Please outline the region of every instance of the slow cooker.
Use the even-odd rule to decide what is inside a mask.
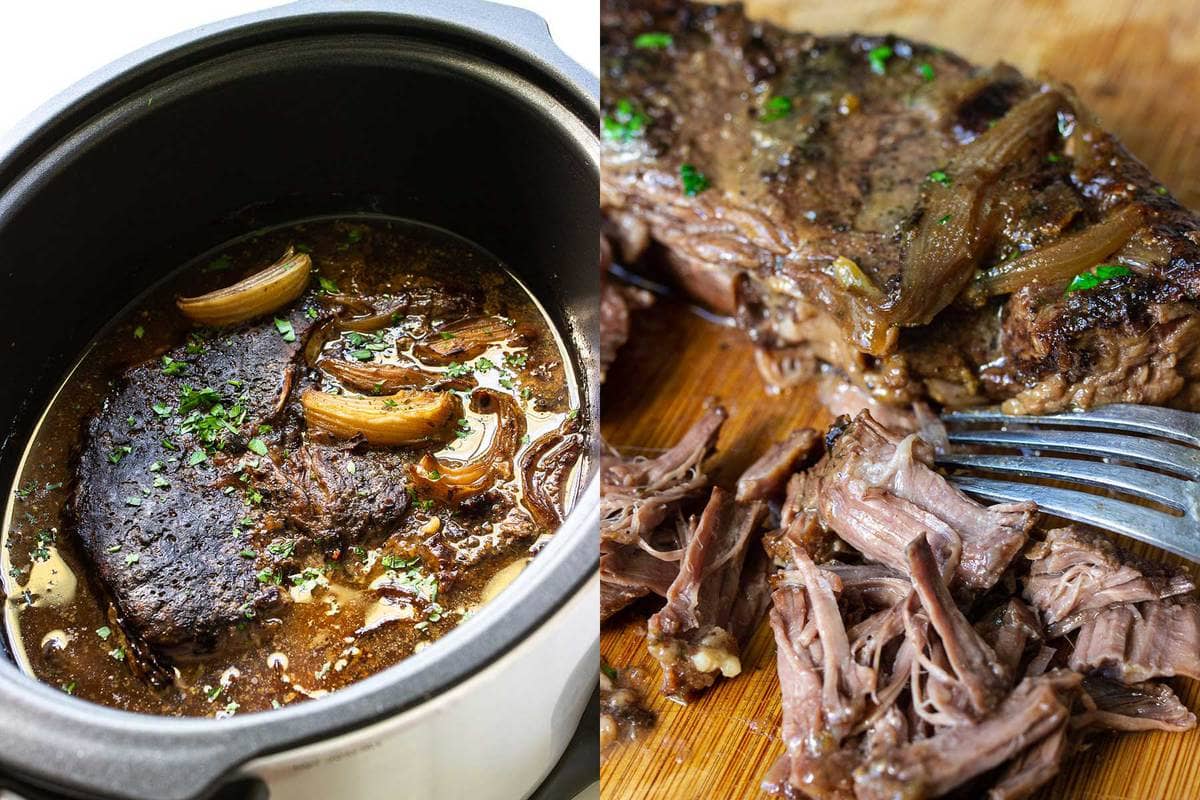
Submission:
[[[53,391],[90,338],[143,287],[197,252],[258,227],[324,214],[376,212],[433,223],[478,243],[508,263],[547,308],[569,345],[590,423],[598,413],[598,81],[555,47],[544,22],[533,14],[476,0],[312,0],[213,24],[152,45],[93,75],[47,104],[0,143],[0,375],[0,484],[11,485],[26,441]],[[222,720],[157,717],[92,705],[25,676],[8,658],[0,660],[0,785],[26,798],[84,797],[177,800],[192,798],[524,798],[544,780],[572,736],[596,684],[598,479],[593,457],[583,466],[580,497],[560,530],[511,586],[452,633],[400,664],[320,700]]]

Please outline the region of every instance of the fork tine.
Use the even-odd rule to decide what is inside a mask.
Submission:
[[[1041,477],[1101,487],[1111,488],[1161,503],[1182,511],[1188,511],[1187,499],[1193,494],[1193,483],[1172,477],[1131,467],[1089,460],[999,455],[975,455],[950,453],[937,457],[937,463],[944,465],[975,468],[990,472],[1031,477]]]
[[[1123,430],[1158,436],[1200,447],[1200,414],[1161,407],[1126,404],[1114,404],[1099,407],[1090,411],[1041,416],[1006,415],[996,410],[966,410],[942,414],[942,420],[948,423],[961,423],[984,422],[1006,424],[1026,424],[1044,426],[1070,426]]]
[[[1200,451],[1176,444],[1133,436],[1082,431],[1006,431],[983,430],[951,431],[948,436],[951,443],[984,445],[1012,448],[1026,448],[1044,451],[1077,453],[1113,458],[1163,469],[1195,479],[1200,479]]]
[[[1032,500],[1044,512],[1119,533],[1163,549],[1193,561],[1200,561],[1200,538],[1196,534],[1195,524],[1182,517],[1176,517],[1144,507],[1095,495],[1052,487],[956,476],[951,479],[964,492],[995,501],[1013,501]]]

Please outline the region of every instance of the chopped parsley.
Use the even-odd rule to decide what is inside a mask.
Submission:
[[[476,360],[473,369],[477,372],[487,372],[495,368],[495,364],[492,361],[485,357],[481,357]]]
[[[108,655],[112,658],[117,661],[125,661],[125,651],[121,646],[109,651]]]
[[[295,545],[295,541],[290,539],[274,540],[266,548],[269,553],[282,559],[291,557],[294,551]]]
[[[693,197],[701,193],[710,187],[710,182],[707,176],[701,172],[693,165],[689,163],[683,163],[680,168],[680,177],[685,196]]]
[[[18,488],[15,492],[16,498],[23,500],[28,498],[36,491],[37,485],[36,481],[31,480],[23,487]],[[129,451],[127,447],[124,452],[129,453]],[[113,459],[110,455],[110,461]],[[114,461],[113,463],[118,463]]]
[[[257,551],[250,548],[243,548],[239,553],[243,558],[252,559],[257,557]]]
[[[173,412],[173,407],[165,403],[157,401],[153,403],[151,407],[155,414],[162,418],[168,418]]]
[[[878,75],[886,75],[887,63],[894,53],[893,48],[885,44],[871,49],[867,54],[867,58],[872,72]]]
[[[188,466],[195,466],[207,460],[207,456],[203,450],[195,450],[188,458],[186,462]]]
[[[177,361],[166,355],[162,356],[162,372],[167,375],[176,376],[184,374],[188,366],[186,362]]]
[[[109,462],[115,465],[119,464],[124,458],[132,452],[132,447],[129,445],[118,445],[111,450],[107,458]]]
[[[526,365],[528,358],[528,353],[509,353],[504,356],[505,365],[512,369],[517,369],[522,368]]]
[[[170,483],[164,478],[160,475],[155,475],[153,479],[153,484],[154,488],[166,489],[170,487]]]
[[[935,70],[928,62],[922,62],[917,65],[916,69],[926,83],[935,80]]]
[[[455,431],[456,438],[463,439],[470,435],[471,429],[468,418],[463,418],[458,421]]]
[[[112,634],[112,629],[108,626],[102,626],[95,631],[98,636],[103,640],[107,640]]]
[[[767,122],[778,120],[789,116],[793,110],[793,102],[789,97],[783,96],[772,96],[765,103],[759,117],[760,121]]]
[[[352,244],[355,244],[361,241],[363,237],[363,230],[360,228],[351,228],[348,232],[347,237],[347,241]]]
[[[65,683],[61,684],[61,690],[69,695],[73,695],[76,689],[77,685],[76,681],[72,681]]]
[[[1056,153],[1051,153],[1046,156],[1046,162],[1054,164],[1062,162],[1062,157]]]
[[[1083,291],[1091,289],[1107,281],[1133,274],[1131,270],[1121,265],[1100,264],[1091,271],[1087,271],[1077,274],[1068,286],[1065,293],[1070,294],[1077,291]]]
[[[655,50],[669,48],[673,43],[673,35],[663,32],[645,32],[637,36],[634,40],[633,44],[636,49],[648,49]]]
[[[126,565],[131,565],[140,561],[140,555],[135,553],[131,553],[126,555],[125,559]]]
[[[133,332],[133,336],[137,339],[143,339],[145,332],[144,326],[139,325],[134,328]]]
[[[322,290],[329,294],[337,294],[340,290],[336,283],[332,280],[323,276],[318,276],[318,282]]]
[[[282,585],[282,576],[278,573],[270,569],[264,569],[259,571],[256,576],[258,581],[263,584],[267,584]]]
[[[130,496],[124,499],[127,506],[137,507],[142,504],[142,498],[137,496]]]
[[[1154,188],[1155,193],[1161,196],[1165,196],[1168,195],[1169,191],[1164,185],[1159,185]]]
[[[646,127],[647,119],[644,114],[637,111],[630,99],[624,98],[617,102],[613,114],[605,116],[602,121],[602,131],[604,138],[613,141],[626,143],[643,135]]]
[[[445,373],[448,377],[455,378],[463,377],[471,373],[470,368],[457,362],[451,362],[446,368]]]
[[[29,554],[31,560],[39,562],[47,561],[50,557],[51,553],[51,548],[55,545],[54,533],[48,530],[39,530],[36,535],[36,546]]]
[[[405,559],[395,556],[382,556],[381,561],[384,567],[395,574],[395,578],[401,588],[419,597],[427,603],[435,603],[438,595],[439,587],[437,576],[431,574],[427,575],[420,570],[421,563],[419,558]]]
[[[927,178],[930,181],[945,186],[951,185],[952,180],[948,174],[943,170],[938,169],[928,173]]]
[[[187,384],[183,384],[180,391],[179,413],[186,414],[194,409],[201,408],[208,409],[221,402],[220,394],[210,387],[197,390]],[[156,407],[155,412],[165,416]]]
[[[949,213],[939,218],[937,221],[939,225],[944,225],[948,223],[952,217]]]
[[[280,334],[285,342],[292,342],[296,341],[296,335],[292,324],[289,320],[278,318],[274,318],[274,324],[276,329]]]
[[[252,452],[260,456],[266,456],[268,452],[267,446],[266,445],[261,438],[251,438],[246,447]]]

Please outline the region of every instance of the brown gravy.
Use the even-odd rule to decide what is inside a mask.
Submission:
[[[147,713],[219,717],[276,707],[326,694],[402,660],[447,633],[512,580],[550,533],[524,500],[517,462],[539,439],[574,424],[577,386],[559,336],[530,293],[491,255],[439,229],[386,217],[307,220],[238,239],[188,264],[135,302],[98,336],[55,396],[29,445],[6,511],[0,560],[8,641],[18,664],[30,674],[73,695],[99,703]],[[319,580],[280,576],[286,600],[267,614],[238,625],[239,633],[205,659],[163,659],[170,679],[154,684],[134,658],[122,624],[121,609],[100,584],[71,524],[70,503],[86,426],[112,392],[113,380],[133,365],[156,359],[194,335],[195,327],[177,310],[174,299],[224,287],[264,268],[290,246],[311,254],[315,274],[312,291],[380,300],[414,286],[477,294],[477,315],[499,317],[529,332],[517,346],[501,341],[449,370],[513,398],[527,427],[510,478],[496,480],[483,513],[465,513],[456,503],[426,496],[410,484],[411,505],[396,530],[345,550],[330,550],[307,557]],[[335,334],[322,351],[368,363],[421,367],[412,349],[456,320],[433,314],[424,319],[395,318],[366,338],[387,345],[363,351],[363,340]],[[405,450],[404,459],[413,462],[430,452],[447,459],[467,460],[488,447],[499,417],[470,410],[469,391],[457,390],[463,399],[459,433],[448,444]],[[395,578],[421,589],[410,603],[380,593],[377,587]],[[327,391],[353,393],[332,376],[312,372]],[[560,498],[568,509],[575,491],[572,470]],[[426,561],[415,568],[394,554],[418,552]],[[273,325],[270,315],[256,324]]]

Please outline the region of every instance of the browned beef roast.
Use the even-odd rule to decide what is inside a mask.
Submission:
[[[648,254],[694,297],[732,315],[765,352],[764,364],[777,381],[825,360],[877,399],[901,406],[924,396],[950,406],[1002,401],[1009,411],[1042,412],[1120,401],[1200,406],[1199,230],[1196,221],[1062,86],[1039,83],[1006,66],[982,69],[940,49],[893,37],[794,33],[746,18],[740,5],[701,5],[679,0],[605,0],[602,4],[602,93],[605,109],[601,204],[620,257],[630,263]],[[1102,263],[1121,265],[1097,286],[1064,294],[1073,277]]]
[[[130,368],[90,427],[80,461],[72,511],[81,541],[135,645],[179,657],[206,652],[233,624],[251,619],[283,598],[277,581],[259,579],[260,572],[287,576],[300,558],[317,548],[353,544],[396,523],[407,510],[408,498],[399,455],[385,450],[358,451],[349,443],[322,443],[318,437],[302,438],[303,423],[293,396],[298,385],[306,381],[301,348],[314,323],[303,300],[285,314],[294,334],[285,338],[270,320],[192,336],[188,343],[167,352],[162,359]],[[269,452],[262,456],[247,447],[256,438]]]
[[[601,295],[600,302],[600,354],[601,382],[605,381],[608,368],[615,361],[617,352],[629,337],[632,309],[647,307],[652,301],[652,296],[645,291],[616,283],[608,273],[611,262],[611,247],[606,238],[601,237],[600,246]]]

